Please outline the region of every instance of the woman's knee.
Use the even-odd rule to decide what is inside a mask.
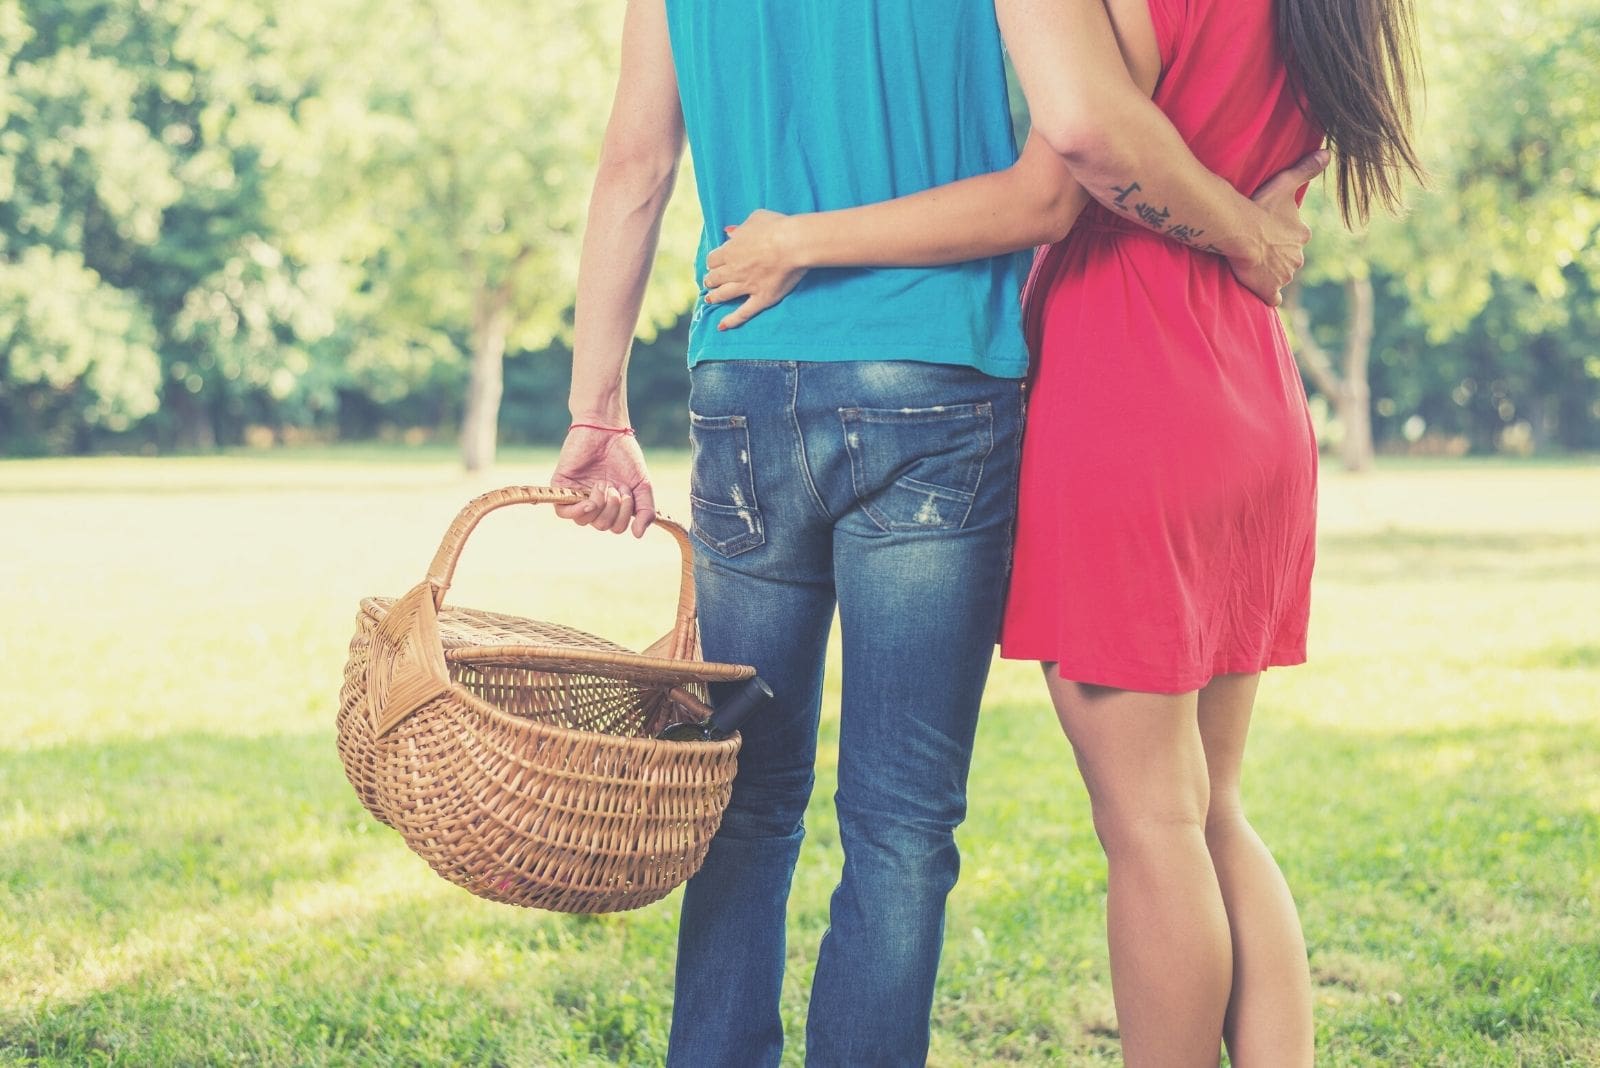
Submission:
[[[1250,829],[1237,789],[1231,789],[1213,784],[1210,803],[1207,811],[1204,828],[1208,844],[1214,845],[1225,842],[1241,831]]]
[[[1119,806],[1099,804],[1093,806],[1093,821],[1097,836],[1107,856],[1150,857],[1158,859],[1170,853],[1175,843],[1204,838],[1207,825],[1206,807],[1196,799],[1189,798],[1158,805]]]
[[[1103,760],[1098,763],[1097,774],[1084,774],[1089,789],[1094,825],[1103,845],[1136,845],[1170,839],[1174,835],[1204,832],[1212,804],[1212,794],[1203,761],[1169,760],[1145,764],[1130,756],[1115,767]]]

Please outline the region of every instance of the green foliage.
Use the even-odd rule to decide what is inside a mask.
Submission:
[[[560,379],[589,185],[615,77],[621,5],[611,0],[330,1],[322,4],[260,0],[0,0],[0,449],[79,452],[110,444],[197,447],[238,441],[249,424],[333,436],[419,426],[444,435],[459,419],[466,353],[504,335],[509,362],[504,437],[549,440],[564,427]],[[1433,182],[1402,219],[1377,218],[1363,234],[1344,234],[1323,185],[1307,200],[1315,231],[1305,298],[1325,347],[1339,350],[1340,280],[1367,273],[1377,281],[1379,317],[1371,370],[1379,441],[1462,437],[1476,448],[1600,448],[1600,240],[1600,72],[1600,5],[1593,0],[1454,6],[1427,0],[1420,13],[1428,85],[1420,137]],[[690,266],[698,225],[687,176],[669,216],[640,334],[648,340],[676,325],[696,292]],[[634,409],[667,440],[681,441],[681,353],[637,375]]]
[[[15,448],[77,449],[162,407],[143,427],[166,443],[196,445],[235,440],[246,422],[299,425],[349,424],[338,409],[396,405],[445,381],[490,305],[504,305],[512,350],[540,350],[567,336],[585,205],[615,72],[620,5],[583,0],[527,5],[494,0],[425,5],[388,0],[345,0],[323,5],[206,1],[75,0],[44,7],[0,3],[0,241],[0,300],[16,335],[0,383],[0,439]],[[697,223],[686,195],[673,210],[642,329],[646,337],[675,321],[694,297],[690,260]],[[74,301],[85,304],[81,322],[57,312]],[[46,261],[53,285],[69,274],[67,287],[44,293]],[[430,415],[436,423],[456,418],[448,404]]]
[[[1600,448],[1600,346],[1595,294],[1600,293],[1600,116],[1591,103],[1600,97],[1600,71],[1591,59],[1600,49],[1600,5],[1591,0],[1547,0],[1521,5],[1446,4],[1429,1],[1418,9],[1428,90],[1418,101],[1422,154],[1431,179],[1400,218],[1377,216],[1363,233],[1344,232],[1329,182],[1314,187],[1306,205],[1316,238],[1308,254],[1307,280],[1336,282],[1370,273],[1393,298],[1379,322],[1372,383],[1378,429],[1394,439],[1414,414],[1433,434],[1464,435],[1482,452],[1509,445]],[[1342,306],[1330,289],[1320,296],[1325,346],[1337,347]]]
[[[1,19],[7,51],[5,128],[0,134],[0,177],[10,194],[0,208],[0,254],[11,267],[10,304],[37,304],[44,279],[37,269],[46,250],[57,259],[56,276],[76,265],[81,278],[67,291],[88,313],[54,333],[55,348],[95,355],[57,362],[77,369],[77,377],[25,377],[30,363],[13,358],[2,386],[10,408],[32,413],[33,435],[60,438],[65,430],[122,429],[130,416],[150,414],[159,396],[166,407],[152,426],[167,440],[206,443],[218,438],[217,424],[258,396],[278,405],[292,399],[297,379],[311,368],[306,347],[332,332],[332,293],[280,251],[268,189],[272,168],[296,143],[291,109],[299,91],[281,77],[272,51],[283,46],[264,16],[269,6],[186,0],[160,4],[82,1],[7,9]],[[109,308],[130,324],[120,345],[108,340]],[[152,352],[162,365],[157,382],[149,375]],[[25,444],[30,432],[6,427]],[[21,318],[37,322],[47,314],[38,310]]]
[[[615,78],[621,7],[584,0],[512,6],[495,0],[427,5],[391,0],[348,0],[331,6],[318,95],[300,113],[307,137],[317,144],[319,164],[302,187],[308,238],[362,274],[362,287],[350,309],[364,327],[363,360],[382,363],[385,352],[402,365],[421,347],[442,351],[473,331],[488,299],[501,294],[509,304],[511,349],[537,351],[567,336],[588,194]],[[693,298],[694,285],[689,266],[696,220],[680,196],[663,241],[662,262],[647,302],[643,334],[673,322]]]
[[[0,412],[44,435],[77,424],[120,431],[157,409],[160,378],[159,358],[154,348],[154,331],[142,306],[127,293],[109,286],[70,252],[53,253],[43,245],[28,248],[16,262],[0,261],[0,380],[27,400],[14,407],[8,396],[0,397]],[[71,449],[77,441],[59,441],[58,448]]]
[[[589,179],[602,130],[620,10],[614,5],[567,2],[535,5],[480,2],[420,5],[389,0],[353,0],[335,5],[334,38],[318,96],[302,111],[307,133],[320,147],[321,165],[311,184],[324,198],[319,207],[338,227],[340,255],[364,266],[385,317],[402,319],[413,329],[470,332],[480,291],[508,287],[520,328],[512,342],[524,348],[542,348],[558,335],[571,299]]]
[[[106,279],[86,257],[86,250],[110,243],[144,247],[159,239],[161,214],[180,192],[165,151],[133,114],[136,80],[80,42],[50,48],[50,24],[30,25],[18,3],[0,3],[0,62],[9,73],[0,86],[0,419],[47,447],[69,449],[79,445],[80,428],[124,429],[158,407],[159,366],[154,325],[142,302]]]
[[[1430,58],[1450,73],[1435,102],[1441,113],[1429,123],[1440,188],[1421,200],[1414,223],[1420,263],[1392,265],[1403,271],[1436,340],[1464,328],[1500,282],[1524,281],[1542,300],[1521,310],[1515,319],[1522,332],[1532,334],[1563,325],[1570,264],[1586,274],[1600,268],[1594,240],[1600,227],[1600,121],[1591,104],[1600,96],[1600,71],[1590,59],[1600,47],[1600,7],[1591,0],[1544,0],[1538,3],[1473,7],[1451,6],[1431,14]]]

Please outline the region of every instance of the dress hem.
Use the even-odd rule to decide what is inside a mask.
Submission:
[[[1135,692],[1177,695],[1197,691],[1219,676],[1234,674],[1259,674],[1271,668],[1301,666],[1308,660],[1304,647],[1276,651],[1264,657],[1240,661],[1218,661],[1209,672],[1198,671],[1177,675],[1152,673],[1141,667],[1109,667],[1102,663],[1079,661],[1052,655],[1036,655],[1020,651],[1027,646],[1001,644],[1000,654],[1003,659],[1055,663],[1060,677],[1079,683]]]

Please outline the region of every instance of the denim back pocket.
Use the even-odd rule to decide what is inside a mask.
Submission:
[[[764,528],[756,496],[747,420],[744,415],[706,416],[690,412],[692,461],[690,490],[693,536],[708,548],[725,557],[735,556],[765,544]]]
[[[857,500],[874,522],[885,531],[948,530],[964,527],[970,513],[986,461],[994,447],[993,405],[988,401],[917,409],[843,408],[840,412]]]

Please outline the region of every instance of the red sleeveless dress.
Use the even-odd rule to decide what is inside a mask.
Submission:
[[[1024,300],[1034,364],[1023,453],[1016,553],[1001,643],[1007,658],[1055,661],[1065,679],[1145,692],[1182,693],[1202,687],[1212,676],[1304,662],[1314,550],[1317,455],[1304,389],[1277,314],[1236,281],[1224,260],[1148,232],[1112,210],[1094,204],[1064,241],[1040,252]],[[1321,144],[1322,131],[1302,112],[1276,43],[1272,0],[1149,0],[1164,69],[1154,98],[1202,163],[1247,194]],[[1125,203],[1160,215],[1135,189]]]

